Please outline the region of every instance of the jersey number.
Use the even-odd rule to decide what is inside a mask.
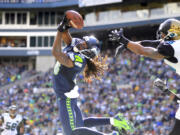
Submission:
[[[16,129],[17,125],[16,123],[6,122],[6,129],[9,130],[14,131]]]
[[[78,62],[83,63],[83,60],[80,56],[76,55],[75,56],[75,62]]]
[[[54,75],[57,75],[59,72],[61,64],[57,61],[54,67]]]

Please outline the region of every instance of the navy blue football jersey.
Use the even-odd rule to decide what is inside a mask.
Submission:
[[[77,74],[81,72],[84,68],[86,64],[86,59],[82,54],[74,52],[73,49],[74,45],[76,45],[79,41],[81,39],[75,38],[73,38],[72,41],[72,43],[63,49],[63,52],[66,53],[73,62],[74,63],[74,67],[70,68],[66,67],[67,66],[62,65],[57,61],[54,67],[53,78],[53,87],[56,93],[56,94],[60,95],[70,91],[74,88],[75,84],[76,81],[75,81]]]

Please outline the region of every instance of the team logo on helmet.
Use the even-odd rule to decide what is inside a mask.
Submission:
[[[168,19],[166,20],[162,23],[161,23],[157,32],[157,39],[173,40],[175,40],[180,39],[180,21],[175,19]]]
[[[15,105],[11,105],[9,108],[9,110],[17,110],[17,107]]]

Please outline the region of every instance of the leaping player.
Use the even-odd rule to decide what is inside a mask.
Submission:
[[[59,110],[59,115],[62,126],[63,131],[63,135],[104,135],[104,134],[93,130],[86,127],[92,127],[100,125],[112,125],[117,128],[121,131],[122,129],[127,130],[131,130],[131,126],[129,124],[120,114],[113,118],[89,118],[83,119],[81,111],[77,103],[77,99],[79,95],[78,88],[75,80],[77,75],[82,71],[84,71],[84,79],[92,78],[97,79],[101,77],[106,68],[106,62],[105,64],[106,59],[99,57],[100,47],[99,41],[93,36],[86,36],[82,38],[72,38],[68,30],[69,26],[69,21],[65,15],[63,20],[60,24],[57,29],[58,29],[54,43],[52,49],[52,55],[56,58],[57,62],[54,67],[53,82],[53,87],[57,97],[57,101]],[[62,51],[62,41],[63,41],[68,45]],[[117,135],[118,133],[114,134]]]
[[[134,42],[126,38],[123,34],[123,30],[121,29],[112,31],[110,35],[110,40],[115,41],[119,43],[119,45],[118,50],[119,48],[121,49],[126,48],[139,55],[141,55],[152,58],[153,59],[162,60],[163,58],[166,64],[167,64],[176,70],[176,73],[180,75],[180,21],[175,19],[166,19],[162,24],[161,23],[157,32],[157,38],[158,36],[159,40],[146,40],[138,42]],[[170,135],[179,135],[180,133],[180,106],[178,110],[176,113],[176,122],[174,127]],[[157,83],[156,87],[158,87],[162,90],[162,86]]]

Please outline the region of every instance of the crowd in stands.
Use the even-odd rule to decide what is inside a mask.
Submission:
[[[15,47],[26,47],[26,42],[24,41],[19,42],[15,43],[13,40],[13,42],[8,41],[10,42],[4,43],[0,43],[0,47],[4,47],[8,48]]]
[[[16,80],[20,80],[21,78],[21,74],[25,71],[25,67],[23,65],[19,64],[0,64],[0,87],[7,84],[15,82]]]
[[[115,58],[110,56],[108,59],[109,68],[102,79],[98,81],[96,80],[84,83],[82,74],[78,76],[77,82],[78,81],[80,89],[80,97],[78,101],[84,117],[111,117],[115,115],[119,112],[123,113],[126,117],[134,123],[136,129],[134,135],[167,135],[171,129],[175,120],[174,117],[177,107],[177,103],[173,100],[173,96],[164,95],[159,91],[153,88],[153,81],[158,77],[168,80],[169,87],[175,91],[180,89],[180,77],[171,69],[161,61],[156,61],[133,54],[127,51]],[[1,90],[0,93],[4,97],[0,97],[0,111],[4,110],[9,104],[15,103],[18,107],[19,112],[29,119],[28,123],[30,127],[26,132],[30,133],[26,135],[56,135],[57,130],[61,130],[59,121],[58,120],[58,111],[56,101],[56,97],[52,89],[52,73],[53,69],[51,69],[42,76],[39,76],[32,80],[24,83],[23,85],[17,85],[7,90]],[[12,72],[16,74],[20,71],[16,71],[10,67],[6,69],[1,67],[1,79],[4,78],[3,74],[7,72]],[[98,130],[109,133],[112,127],[99,127]]]
[[[0,66],[0,87],[10,84],[17,82],[15,81],[20,81],[26,78],[28,78],[38,73],[40,73],[35,71],[36,70],[27,70],[27,66],[23,64],[19,63],[13,64],[15,63],[1,63]]]

